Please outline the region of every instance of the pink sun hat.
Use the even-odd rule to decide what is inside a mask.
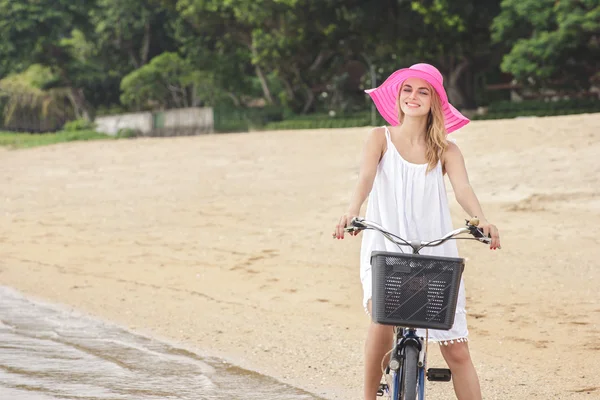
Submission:
[[[441,100],[445,123],[446,133],[450,133],[468,124],[470,120],[464,116],[454,107],[448,102],[448,98],[443,85],[443,76],[434,66],[424,63],[420,63],[411,66],[411,67],[398,70],[391,74],[380,87],[364,90],[370,96],[374,102],[379,112],[385,120],[393,126],[399,125],[397,102],[400,88],[403,82],[410,78],[419,78],[428,82],[437,92]]]

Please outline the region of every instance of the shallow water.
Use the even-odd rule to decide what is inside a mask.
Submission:
[[[230,400],[234,399],[257,400],[319,399],[314,396],[270,378],[236,367],[214,358],[204,358],[182,348],[132,333],[124,329],[91,317],[55,306],[30,300],[11,288],[0,286],[0,400],[111,399],[145,400],[158,399]]]

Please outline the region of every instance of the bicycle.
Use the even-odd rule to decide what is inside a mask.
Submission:
[[[476,217],[466,221],[466,226],[449,232],[441,238],[426,242],[415,240],[408,241],[386,230],[378,224],[356,216],[345,230],[351,232],[369,229],[376,230],[399,247],[400,253],[380,251],[373,251],[371,256],[372,278],[371,318],[377,323],[394,326],[394,344],[382,361],[382,373],[387,382],[380,385],[377,396],[387,395],[393,400],[416,400],[418,395],[420,400],[425,400],[425,376],[430,381],[451,381],[451,373],[449,369],[437,368],[427,368],[427,339],[417,336],[416,328],[449,330],[453,326],[460,282],[464,266],[464,258],[457,258],[422,255],[418,253],[422,248],[438,246],[452,239],[462,239],[475,240],[488,244],[492,241],[478,227],[479,221]],[[384,371],[383,365],[385,358],[389,353],[391,357]],[[402,247],[412,247],[412,254],[404,253]],[[473,237],[458,237],[466,233]]]

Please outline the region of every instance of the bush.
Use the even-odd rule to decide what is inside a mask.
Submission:
[[[63,131],[69,131],[69,132],[89,130],[94,130],[96,126],[93,122],[85,120],[86,119],[79,119],[71,121],[70,121],[64,124]]]
[[[283,108],[274,106],[269,106],[262,108],[237,108],[220,106],[214,108],[214,128],[216,132],[243,132],[251,130],[256,130],[263,129],[265,125],[271,122],[283,120],[283,116],[284,112]]]
[[[523,110],[515,111],[493,112],[488,112],[487,114],[474,116],[471,120],[481,120],[502,119],[522,117],[542,117],[549,116],[568,115],[600,112],[600,109],[594,108],[582,108],[580,109],[558,109],[536,110]]]
[[[593,98],[577,98],[575,99],[568,99],[552,101],[538,100],[528,100],[520,102],[502,101],[490,104],[487,114],[475,116],[474,120],[509,118],[513,118],[521,116],[543,116],[562,115],[600,112],[600,100]]]
[[[140,136],[140,132],[137,130],[130,128],[120,128],[116,135],[116,138],[134,138]]]
[[[94,140],[107,140],[112,139],[112,137],[90,130],[81,130],[77,131],[60,131],[55,133],[37,134],[6,132],[0,132],[0,146],[6,146],[12,148],[27,148],[66,142]]]
[[[270,130],[304,129],[313,129],[336,128],[346,128],[367,126],[371,125],[369,119],[359,118],[352,118],[340,119],[330,118],[329,120],[316,118],[318,119],[296,119],[270,123],[265,126],[265,129]]]

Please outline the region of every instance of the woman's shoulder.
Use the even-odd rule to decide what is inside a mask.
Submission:
[[[461,154],[461,151],[459,147],[454,139],[447,139],[447,146],[444,153],[452,157],[452,156],[456,156]]]
[[[373,144],[384,145],[386,141],[386,129],[383,125],[382,127],[376,127],[372,128],[367,132],[365,140],[366,144]]]
[[[384,126],[378,126],[380,127],[375,127],[370,129],[368,132],[368,137],[375,137],[375,138],[380,140],[385,139],[386,131],[386,127]]]
[[[371,152],[375,152],[379,153],[379,161],[387,149],[386,132],[386,127],[376,127],[369,130],[366,136],[365,143],[364,145],[367,151]]]
[[[447,163],[460,162],[464,162],[462,153],[460,149],[455,140],[449,139],[447,141],[447,147],[443,153],[441,161],[445,171]]]

